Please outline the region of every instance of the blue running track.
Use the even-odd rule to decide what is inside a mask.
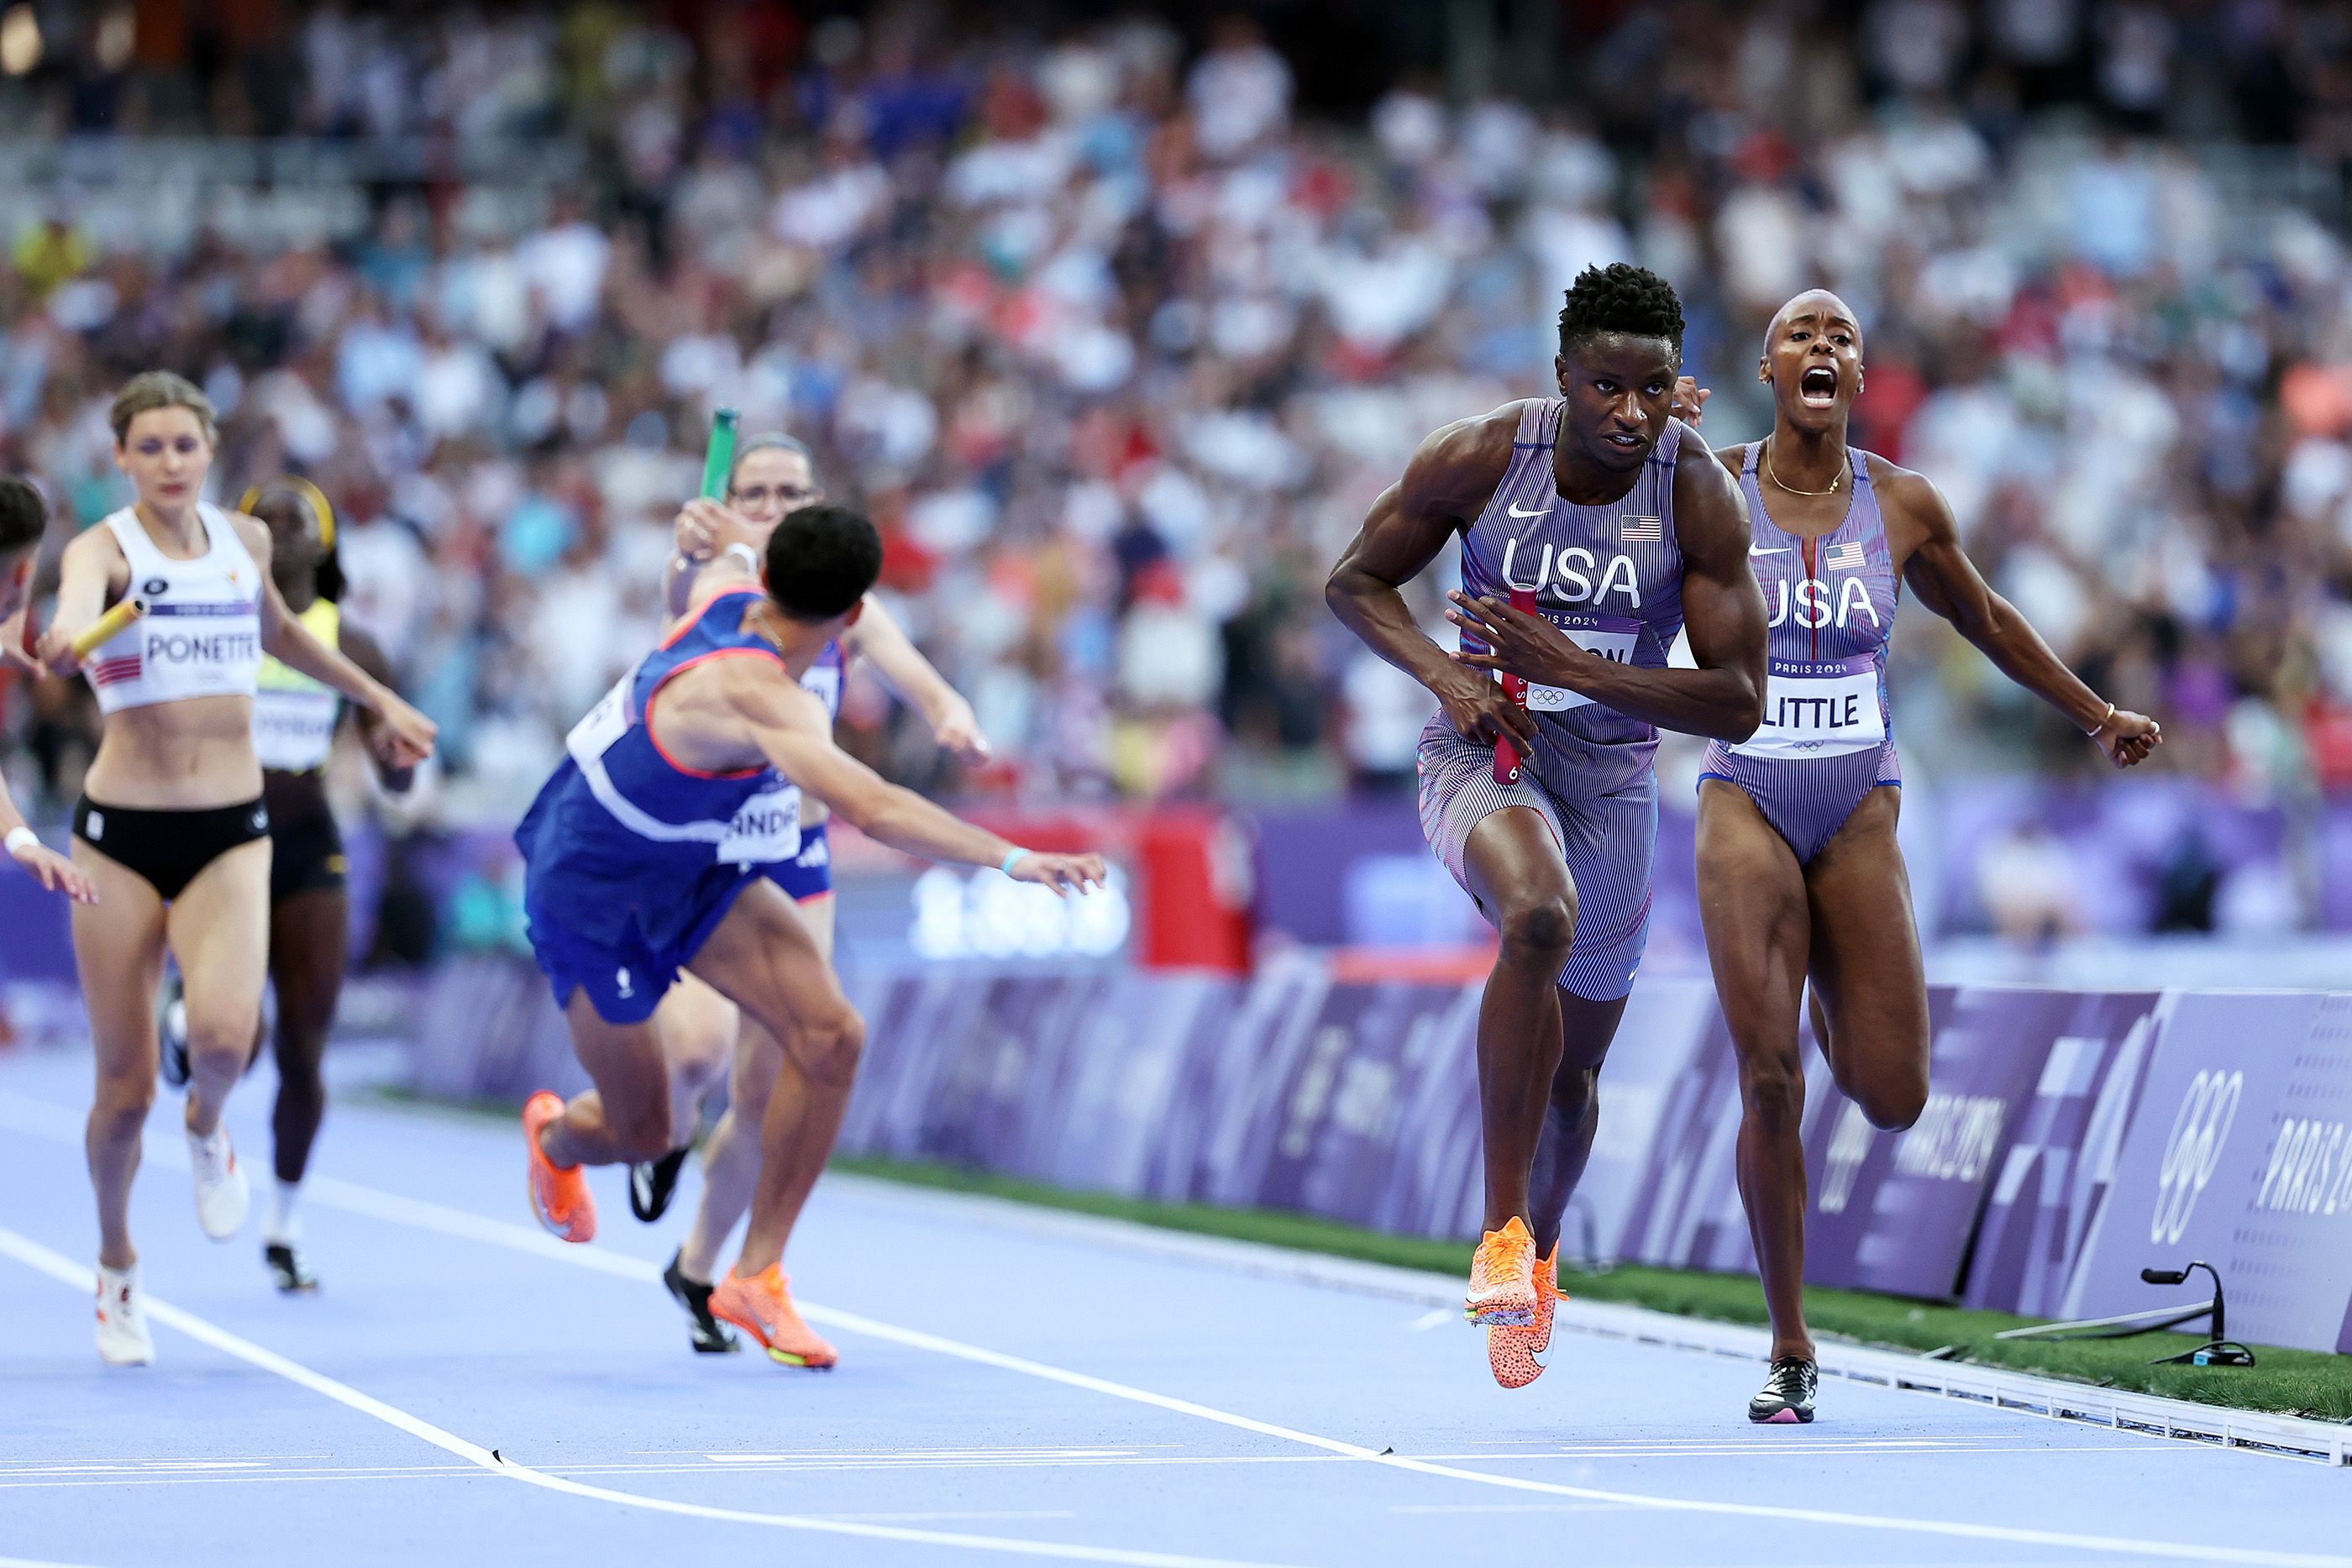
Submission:
[[[789,1260],[811,1317],[844,1353],[832,1375],[783,1370],[752,1355],[695,1357],[655,1274],[683,1230],[695,1180],[661,1227],[636,1226],[616,1172],[596,1177],[604,1237],[571,1249],[539,1232],[525,1207],[520,1135],[510,1125],[345,1098],[331,1111],[307,1211],[308,1249],[326,1289],[307,1301],[275,1296],[258,1263],[262,1186],[245,1236],[215,1247],[194,1226],[173,1094],[159,1100],[134,1207],[160,1354],[152,1369],[105,1369],[93,1354],[87,1272],[96,1244],[79,1141],[89,1063],[68,1054],[0,1059],[0,1564],[190,1565],[766,1563],[944,1565],[1018,1558],[1140,1564],[1601,1563],[1643,1568],[2213,1563],[2352,1568],[2352,1471],[2090,1427],[1832,1379],[1814,1427],[1752,1428],[1743,1416],[1757,1364],[1563,1332],[1542,1382],[1513,1395],[1492,1385],[1475,1333],[1392,1298],[1265,1277],[980,1205],[836,1179],[821,1185]],[[232,1101],[229,1124],[251,1171],[267,1178],[268,1069]]]

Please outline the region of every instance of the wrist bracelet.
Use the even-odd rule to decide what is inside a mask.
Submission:
[[[746,543],[737,541],[728,545],[719,553],[721,559],[729,557],[739,557],[755,578],[761,576],[761,564],[756,552]]]
[[[38,836],[27,826],[20,823],[0,839],[0,847],[4,847],[10,859],[16,858],[27,849],[38,847],[41,843]]]
[[[1003,874],[1010,876],[1018,862],[1032,852],[1017,847],[1011,851],[1000,864],[999,869]]]
[[[2106,712],[2095,725],[2084,732],[2087,737],[2095,737],[2105,726],[2114,716],[2117,710],[2116,705],[2112,701],[2107,704]]]

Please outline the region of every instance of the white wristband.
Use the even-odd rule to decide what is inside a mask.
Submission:
[[[757,554],[751,546],[739,540],[730,544],[719,552],[722,559],[729,557],[740,557],[745,566],[755,578],[761,577],[761,564]]]
[[[40,846],[41,840],[27,825],[20,824],[6,833],[0,842],[11,859],[20,857],[25,851]]]
[[[1015,865],[1031,852],[1016,847],[1011,851],[1000,864],[999,869],[1003,873],[1010,877]]]

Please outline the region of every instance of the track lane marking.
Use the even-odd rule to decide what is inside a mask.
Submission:
[[[1175,1413],[1388,1468],[1507,1490],[1660,1511],[1769,1520],[2199,1562],[2252,1565],[2255,1568],[2352,1568],[2352,1557],[2173,1542],[2019,1527],[1852,1513],[1839,1511],[1662,1497],[1513,1477],[1391,1454],[1186,1400],[803,1301],[797,1302],[804,1317],[824,1325]],[[539,1229],[334,1178],[313,1177],[317,1200],[360,1214],[517,1249],[593,1270],[658,1284],[660,1268],[649,1261],[563,1242]]]
[[[1129,1568],[1278,1568],[1232,1560],[856,1522],[835,1518],[765,1513],[643,1496],[584,1483],[494,1457],[490,1450],[149,1294],[146,1310],[154,1322],[458,1457],[485,1472],[558,1493],[686,1517],[808,1531],[1037,1557],[1119,1564]],[[89,1293],[97,1287],[91,1271],[29,1238],[0,1226],[0,1252],[69,1287]]]
[[[2352,1556],[2200,1544],[1962,1521],[1853,1513],[1834,1510],[1664,1497],[1503,1475],[1389,1453],[1128,1385],[802,1301],[803,1316],[820,1324],[1181,1415],[1391,1469],[1507,1490],[1656,1511],[1800,1523],[2263,1568],[2352,1568]],[[561,1241],[542,1230],[332,1177],[310,1177],[313,1200],[353,1213],[521,1251],[621,1278],[658,1284],[659,1267],[650,1261]],[[47,1113],[37,1117],[0,1117],[55,1138],[59,1108],[14,1092],[0,1091],[0,1102],[12,1102]],[[156,1138],[150,1155],[185,1165],[185,1151]],[[542,1485],[577,1486],[542,1476]]]

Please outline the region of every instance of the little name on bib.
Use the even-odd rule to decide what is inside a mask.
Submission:
[[[1876,663],[1870,655],[1857,655],[1843,661],[1819,664],[1777,659],[1769,661],[1762,723],[1750,738],[1731,747],[1736,754],[1763,758],[1798,759],[1845,755],[1883,746],[1886,734]]]

